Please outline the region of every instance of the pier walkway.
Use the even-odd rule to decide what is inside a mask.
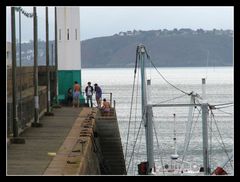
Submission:
[[[54,109],[54,116],[45,116],[40,119],[40,123],[42,123],[44,127],[35,128],[29,127],[19,136],[25,139],[25,144],[8,144],[7,149],[7,175],[43,175],[50,162],[52,161],[53,157],[48,155],[49,151],[51,153],[57,152],[60,146],[61,146],[73,125],[80,112],[83,111],[82,108],[63,107],[58,109]]]
[[[103,116],[97,108],[92,108],[84,107],[80,108],[62,107],[62,108],[54,110],[54,116],[45,116],[40,119],[40,123],[44,126],[42,127],[35,128],[29,127],[19,136],[25,139],[25,144],[8,144],[7,149],[7,175],[126,175],[126,171],[120,135],[118,126],[116,113],[114,108],[111,109],[111,113],[107,116]]]

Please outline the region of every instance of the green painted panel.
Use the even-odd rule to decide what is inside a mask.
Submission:
[[[67,92],[69,88],[73,88],[75,80],[76,82],[77,80],[81,87],[81,91],[82,91],[81,78],[81,70],[62,70],[58,71],[58,90],[59,98],[65,98],[65,100],[67,96]],[[81,95],[80,98],[80,103],[85,103],[85,100],[83,95]]]

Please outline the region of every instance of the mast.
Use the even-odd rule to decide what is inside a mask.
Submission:
[[[210,174],[209,161],[208,143],[208,110],[208,104],[206,99],[206,95],[205,78],[203,78],[202,81],[202,94],[203,98],[202,102],[203,102],[201,106],[202,108],[202,128],[203,146],[203,159],[204,173],[205,175],[209,175]]]
[[[151,103],[147,101],[150,100],[150,94],[147,94],[146,86],[145,71],[145,62],[146,50],[144,45],[140,44],[139,47],[139,51],[138,53],[140,54],[141,74],[141,86],[142,106],[142,118],[144,123],[145,129],[146,142],[147,158],[147,164],[148,162],[147,169],[147,174],[151,174],[151,172],[153,172],[154,165],[153,148],[153,135],[152,116],[153,116],[152,107]],[[150,91],[150,87],[151,83],[149,79],[148,81],[148,91]],[[147,100],[147,96],[148,96],[148,100]]]

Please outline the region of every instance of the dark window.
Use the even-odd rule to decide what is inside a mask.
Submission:
[[[59,29],[59,40],[61,40],[61,29]]]
[[[75,29],[75,38],[77,41],[77,29]]]
[[[67,40],[69,40],[69,29],[67,29]]]

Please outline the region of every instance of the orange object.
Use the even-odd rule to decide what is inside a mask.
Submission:
[[[75,84],[74,86],[74,90],[76,93],[76,91],[80,92],[80,85],[79,84]]]

